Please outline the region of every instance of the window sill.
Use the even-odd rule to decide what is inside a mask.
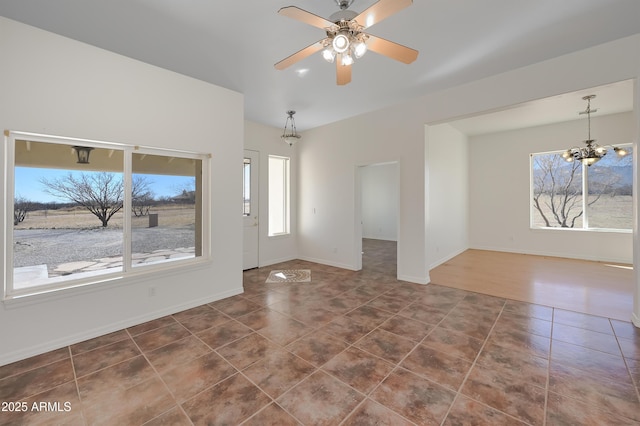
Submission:
[[[280,234],[268,235],[268,238],[273,239],[277,239],[291,237],[292,234],[290,233],[284,233]]]
[[[14,294],[5,295],[1,302],[8,308],[15,307],[36,303],[40,303],[104,290],[122,286],[130,285],[135,281],[142,279],[146,280],[184,272],[185,268],[191,270],[204,268],[212,264],[212,258],[197,258],[176,263],[168,262],[142,268],[134,268],[124,273],[120,271],[112,273],[104,273],[92,276],[86,276],[62,286],[51,285],[27,287],[30,292],[18,292]]]

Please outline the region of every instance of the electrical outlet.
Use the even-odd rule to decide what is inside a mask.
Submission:
[[[155,296],[156,294],[156,290],[155,286],[150,286],[148,289],[148,296],[151,297]]]

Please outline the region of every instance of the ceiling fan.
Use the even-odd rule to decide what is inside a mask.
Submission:
[[[356,58],[360,58],[368,49],[375,52],[407,64],[414,62],[418,55],[418,51],[396,43],[365,33],[364,30],[405,8],[412,4],[413,0],[380,0],[359,14],[349,9],[354,0],[335,0],[341,10],[330,16],[328,20],[297,7],[291,6],[281,8],[278,13],[324,30],[327,37],[318,41],[295,53],[275,64],[275,69],[282,70],[321,50],[325,60],[336,63],[337,85],[347,85],[351,80],[351,66]]]

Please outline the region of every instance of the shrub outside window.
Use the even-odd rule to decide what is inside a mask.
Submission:
[[[6,132],[8,178],[6,192],[8,197],[7,228],[5,247],[7,269],[5,279],[5,299],[96,283],[137,273],[208,259],[207,209],[208,155],[16,132]],[[9,210],[13,210],[13,217],[9,217]]]
[[[632,198],[633,178],[632,146],[623,145],[630,154],[624,157],[617,156],[612,150],[599,161],[591,166],[584,165],[577,161],[567,163],[561,156],[561,152],[552,152],[531,154],[531,228],[559,228],[613,230],[631,230],[633,219],[633,202]]]

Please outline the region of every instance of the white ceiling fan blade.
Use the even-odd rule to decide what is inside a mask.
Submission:
[[[336,66],[336,77],[338,85],[345,85],[351,82],[351,78],[352,72],[351,65],[342,65],[342,55],[340,54],[335,58]]]
[[[367,34],[369,39],[366,41],[367,49],[404,63],[407,64],[411,63],[416,60],[419,52],[416,50],[391,41]]]
[[[311,55],[323,49],[324,48],[323,43],[324,39],[306,47],[284,59],[275,64],[274,67],[279,70],[282,70]]]
[[[380,0],[362,12],[353,19],[360,25],[366,28],[380,22],[390,16],[409,6],[413,3],[413,0]]]
[[[294,6],[282,7],[284,8],[279,9],[278,14],[292,18],[315,27],[322,29],[333,28],[335,24],[321,17]]]

